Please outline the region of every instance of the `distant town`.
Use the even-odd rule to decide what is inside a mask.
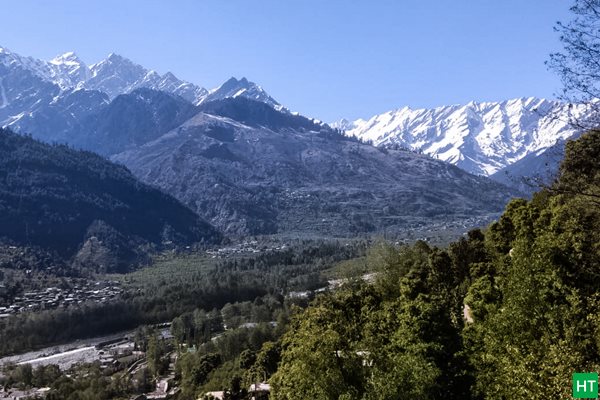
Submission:
[[[31,291],[25,292],[20,296],[14,298],[12,304],[4,304],[0,303],[0,318],[5,318],[11,315],[31,311],[37,311],[50,309],[63,308],[74,305],[82,304],[86,302],[103,303],[111,301],[117,298],[123,291],[118,282],[114,281],[94,281],[85,283],[77,284],[70,288],[65,289],[57,287],[49,287],[39,291]]]

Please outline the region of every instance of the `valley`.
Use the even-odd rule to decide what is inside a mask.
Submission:
[[[156,332],[162,350],[160,357],[172,359],[160,372],[161,380],[170,381],[170,390],[156,389],[144,385],[144,390],[163,399],[174,388],[176,393],[182,386],[174,384],[175,362],[184,355],[187,341],[179,330],[181,316],[194,314],[194,324],[208,323],[208,330],[200,329],[197,334],[205,338],[205,345],[230,346],[229,341],[234,340],[241,349],[245,345],[238,342],[240,335],[250,335],[267,329],[265,338],[280,335],[287,323],[284,311],[293,304],[305,306],[316,290],[326,289],[334,277],[340,277],[337,265],[345,260],[357,260],[364,255],[366,243],[358,240],[332,241],[310,241],[306,239],[284,239],[272,237],[216,248],[201,254],[188,250],[181,253],[166,252],[155,258],[151,265],[125,274],[112,274],[104,276],[112,286],[121,288],[119,299],[112,303],[95,303],[93,294],[82,303],[70,305],[63,310],[41,310],[8,316],[0,321],[0,335],[5,346],[0,349],[6,356],[8,337],[17,331],[30,342],[9,351],[11,355],[0,358],[4,374],[0,374],[0,382],[9,382],[25,369],[31,368],[35,372],[57,365],[62,373],[74,376],[87,373],[85,365],[97,366],[104,376],[138,385],[141,371],[150,368],[151,356],[144,344]],[[47,387],[43,385],[23,390],[12,388],[0,392],[0,396],[18,392],[25,398],[39,395]],[[56,336],[51,347],[42,332],[56,332],[63,329],[63,336]],[[34,343],[36,335],[38,350],[21,353]],[[79,333],[69,336],[64,331],[65,325]],[[261,346],[264,339],[257,339],[255,346]],[[9,341],[14,346],[20,342],[14,339]],[[234,350],[233,357],[239,355],[239,350]],[[93,336],[103,331],[103,336]]]
[[[574,22],[555,25],[567,53],[550,53],[546,66],[560,75],[563,94],[549,95],[549,81],[526,73],[536,48],[546,43],[535,18],[553,16],[552,3],[534,11],[524,3],[502,14],[507,4],[418,6],[391,2],[335,5],[310,1],[293,6],[239,2],[113,3],[75,4],[64,14],[41,4],[28,10],[30,22],[11,12],[4,25],[20,20],[19,29],[7,29],[6,44],[44,57],[23,55],[0,44],[0,399],[63,400],[428,400],[549,399],[578,398],[574,371],[600,371],[600,171],[598,63],[600,44],[599,31],[600,1],[573,0]],[[81,49],[57,55],[56,43]],[[4,9],[19,9],[19,2],[4,5]]]

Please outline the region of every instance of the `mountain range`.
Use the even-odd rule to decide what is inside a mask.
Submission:
[[[131,92],[138,88],[149,88],[177,95],[194,104],[229,97],[241,96],[264,102],[276,107],[281,106],[259,86],[244,79],[238,80],[232,77],[220,87],[210,91],[187,81],[180,80],[170,72],[161,75],[112,52],[107,58],[89,66],[84,63],[74,52],[68,52],[47,61],[22,56],[0,46],[0,65],[4,67],[2,86],[0,91],[3,102],[1,108],[7,108],[14,100],[24,97],[22,92],[14,84],[21,79],[28,78],[30,85],[41,81],[62,91],[79,90],[96,90],[106,94],[111,101],[118,95]]]
[[[344,236],[385,230],[393,232],[433,221],[451,221],[492,214],[502,207],[513,192],[486,178],[473,176],[450,164],[408,151],[379,149],[344,136],[341,132],[303,117],[280,112],[263,103],[243,98],[230,98],[207,104],[200,112],[180,126],[145,144],[112,156],[112,160],[124,164],[143,181],[162,188],[175,196],[225,232],[234,235],[288,233],[321,234]]]
[[[271,97],[259,86],[245,79],[231,78],[218,88],[210,90],[179,79],[170,72],[161,75],[155,71],[147,69],[122,56],[111,54],[104,60],[88,66],[74,52],[68,52],[49,61],[45,61],[19,55],[0,46],[0,125],[19,132],[29,132],[35,137],[45,141],[70,142],[69,134],[73,131],[79,131],[86,118],[109,104],[119,95],[130,93],[139,88],[147,88],[165,92],[177,96],[194,105],[230,97],[245,97],[264,102],[282,111],[288,111]]]
[[[572,106],[556,101],[530,97],[514,99],[500,102],[473,102],[463,105],[455,105],[426,109],[413,109],[406,107],[376,115],[367,120],[361,119],[354,121],[341,120],[331,125],[345,130],[347,134],[372,143],[377,146],[407,148],[453,164],[473,174],[496,177],[514,174],[506,183],[516,182],[519,186],[520,178],[527,177],[527,168],[521,168],[519,174],[511,165],[523,160],[531,161],[555,145],[581,133],[572,123],[573,118],[581,117],[586,110],[580,106]],[[549,168],[555,171],[558,163],[550,163]]]
[[[232,97],[243,97],[265,103],[277,110],[290,113],[287,109],[256,84],[245,79],[231,78],[217,88],[209,90],[195,84],[181,80],[169,71],[162,75],[115,54],[110,54],[106,59],[88,66],[72,51],[46,61],[21,56],[0,46],[0,125],[22,132],[27,132],[44,141],[70,143],[78,147],[91,148],[104,154],[110,154],[115,149],[100,149],[95,134],[85,138],[79,133],[101,129],[97,122],[103,120],[102,114],[120,109],[119,104],[110,104],[119,96],[143,88],[152,89],[174,95],[195,106]],[[473,102],[463,105],[444,106],[431,109],[413,109],[406,107],[376,115],[366,120],[360,119],[353,121],[343,120],[330,124],[350,135],[378,146],[407,148],[453,164],[473,174],[490,176],[523,189],[522,181],[527,178],[527,163],[550,165],[547,176],[552,176],[558,163],[533,161],[551,147],[582,133],[571,124],[573,117],[578,118],[585,112],[581,107],[575,107],[556,101],[530,97],[496,102]],[[190,117],[184,110],[179,119],[172,120],[172,124],[181,123],[183,117]],[[520,160],[521,168],[508,168]],[[124,142],[130,139],[119,138],[117,142]],[[546,155],[541,159],[553,158]]]
[[[114,53],[101,62],[88,66],[71,52],[49,61],[40,61],[2,49],[0,55],[0,124],[47,142],[57,142],[96,152],[130,169],[137,178],[172,195],[207,221],[228,235],[269,234],[327,235],[348,236],[378,232],[401,232],[434,224],[451,224],[472,219],[487,220],[502,210],[507,200],[519,193],[485,177],[476,176],[446,162],[401,146],[383,148],[374,146],[344,134],[342,130],[289,111],[257,85],[245,79],[231,79],[212,91],[178,79],[171,73],[160,75]]]

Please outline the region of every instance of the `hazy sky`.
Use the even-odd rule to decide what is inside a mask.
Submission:
[[[61,1],[5,0],[0,3],[2,18],[0,44],[18,53],[46,59],[73,49],[89,65],[114,52],[161,73],[171,71],[179,77],[209,88],[217,86],[230,77],[245,77],[256,82],[283,104],[306,115],[330,121],[343,117],[354,119],[404,106],[427,107],[475,101],[493,101],[526,96],[552,97],[560,88],[559,79],[543,65],[549,53],[561,49],[553,27],[556,21],[570,19],[568,0],[343,0],[147,0]]]

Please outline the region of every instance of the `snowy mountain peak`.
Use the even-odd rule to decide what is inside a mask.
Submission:
[[[228,93],[234,93],[238,91],[242,88],[248,89],[251,85],[255,85],[250,82],[243,76],[239,81],[236,77],[231,77],[220,86],[210,91],[211,94],[215,93],[219,93],[223,94]]]
[[[145,68],[140,65],[136,64],[130,60],[124,57],[114,53],[110,53],[105,59],[97,63],[91,65],[90,68],[94,76],[100,74],[104,71],[108,69],[118,69],[123,68],[130,69],[134,69],[138,71],[144,71],[144,75],[147,71]]]
[[[0,45],[0,56],[7,56],[12,55],[10,56],[15,56],[15,55],[11,50],[6,47]]]
[[[532,153],[541,151],[577,133],[576,129],[569,125],[567,116],[567,106],[559,102],[535,97],[524,97],[498,102],[472,102],[462,105],[443,106],[430,109],[413,109],[406,107],[376,115],[367,120],[339,121],[333,125],[345,130],[347,134],[371,141],[377,146],[402,146],[454,164],[472,173],[483,175],[490,175]]]
[[[127,93],[136,88],[136,83],[142,81],[149,71],[140,65],[134,63],[128,59],[112,52],[107,58],[95,64],[90,67],[91,77],[85,82],[85,86],[89,89],[102,91],[108,94],[111,99],[123,93]]]
[[[11,51],[8,49],[4,47],[0,46],[0,64],[2,64],[8,66],[11,62],[14,57]]]
[[[86,64],[73,52],[67,52],[61,55],[60,55],[49,61],[50,66],[53,70],[54,78],[61,88],[65,89],[71,87],[81,87],[83,82],[90,78],[90,71]]]
[[[165,73],[162,78],[164,80],[168,80],[173,81],[178,80],[176,76],[172,73],[170,71],[166,73]],[[156,71],[151,71],[154,72]]]
[[[54,59],[50,60],[50,63],[57,65],[64,64],[76,64],[80,65],[82,64],[86,65],[83,62],[74,52],[71,51],[55,57]]]
[[[118,54],[114,53],[111,52],[105,60],[111,63],[121,63],[134,64],[131,60]]]
[[[348,120],[344,118],[342,118],[342,119],[329,124],[332,128],[337,129],[339,129],[343,131],[347,131],[352,129],[355,127],[354,122]]]
[[[159,73],[153,70],[151,70],[147,72],[145,78],[143,79],[161,79],[161,77]],[[166,73],[165,76],[167,75]]]
[[[210,91],[209,94],[199,103],[203,103],[216,100],[220,100],[226,98],[231,97],[235,98],[241,96],[257,101],[263,102],[280,111],[290,112],[274,99],[260,86],[244,77],[239,80],[233,76],[217,88]]]

